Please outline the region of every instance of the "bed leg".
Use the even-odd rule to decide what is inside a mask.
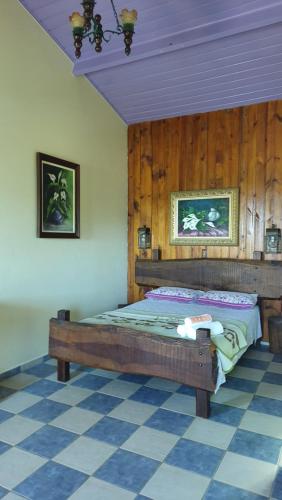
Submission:
[[[57,362],[57,377],[58,381],[65,382],[66,382],[71,379],[70,378],[70,363],[66,361],[58,359]],[[65,321],[69,321],[70,319],[70,311],[68,310],[59,310],[57,313],[57,319],[60,320]]]
[[[210,413],[210,392],[205,390],[200,389],[196,389],[196,416],[204,418],[208,418]]]
[[[66,361],[62,360],[57,360],[57,377],[58,381],[65,382],[67,382],[69,379],[70,381],[70,363]]]

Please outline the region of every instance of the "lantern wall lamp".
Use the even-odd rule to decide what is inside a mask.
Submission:
[[[122,10],[119,16],[118,15],[113,0],[110,0],[111,5],[116,24],[115,30],[103,30],[103,27],[101,23],[102,17],[98,14],[94,14],[94,9],[96,4],[96,0],[83,0],[81,4],[84,11],[82,16],[79,12],[73,12],[69,19],[71,23],[73,30],[75,53],[76,58],[80,58],[83,39],[87,38],[91,45],[95,44],[95,51],[99,54],[102,50],[102,41],[109,42],[112,34],[119,35],[124,35],[125,50],[125,54],[129,55],[131,51],[131,47],[134,30],[134,26],[137,20],[137,12],[135,9],[130,11],[127,8]]]

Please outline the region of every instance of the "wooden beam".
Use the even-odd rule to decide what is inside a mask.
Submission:
[[[252,10],[239,16],[234,16],[212,23],[197,27],[196,29],[189,29],[181,31],[141,43],[135,45],[131,55],[127,58],[120,56],[120,50],[111,51],[109,54],[101,56],[98,62],[96,54],[86,59],[82,59],[74,64],[73,74],[77,76],[101,71],[105,69],[121,66],[145,59],[206,43],[230,36],[265,27],[282,21],[282,5],[274,4],[272,5],[266,4],[263,8]]]

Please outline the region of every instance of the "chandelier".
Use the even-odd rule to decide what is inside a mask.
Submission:
[[[116,30],[103,30],[103,27],[101,23],[101,16],[98,14],[94,14],[94,8],[96,4],[96,0],[83,0],[81,4],[84,10],[83,15],[78,12],[73,12],[69,19],[71,23],[73,30],[75,53],[76,58],[80,58],[83,39],[87,38],[92,45],[95,44],[95,51],[99,54],[102,50],[102,41],[109,42],[112,34],[119,35],[124,35],[125,50],[125,54],[129,55],[131,51],[131,47],[135,24],[137,19],[137,11],[133,10],[123,9],[118,17],[113,0],[110,0],[116,23]]]

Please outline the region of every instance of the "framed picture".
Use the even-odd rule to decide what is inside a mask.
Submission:
[[[212,246],[225,245],[234,246],[238,245],[238,231],[239,217],[238,213],[239,201],[239,192],[238,188],[230,188],[228,189],[215,189],[195,191],[177,192],[171,193],[170,232],[170,243],[174,245],[214,245]]]
[[[38,228],[38,237],[45,238],[80,238],[80,176],[80,168],[78,164],[73,163],[42,153],[37,153],[37,190],[38,206],[37,210]]]

